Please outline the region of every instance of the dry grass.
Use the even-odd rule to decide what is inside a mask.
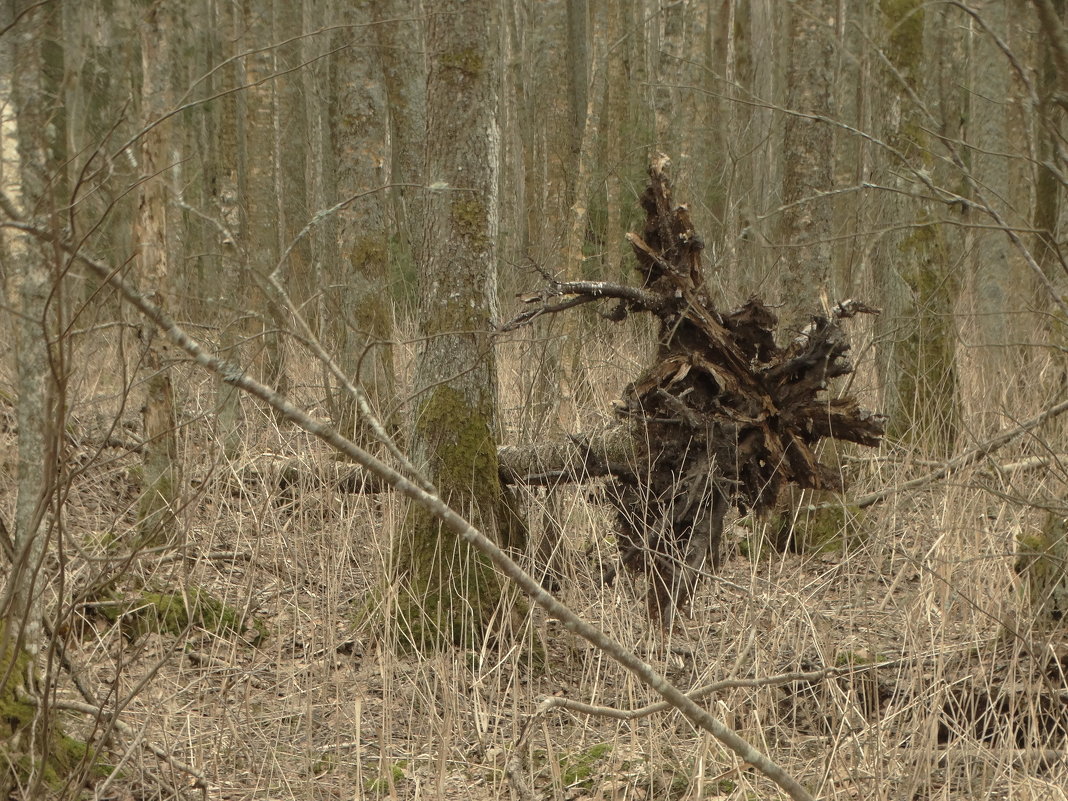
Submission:
[[[404,508],[391,494],[348,494],[311,482],[280,489],[273,481],[247,482],[250,465],[269,475],[269,465],[292,458],[312,472],[333,461],[318,443],[247,403],[242,452],[226,459],[211,432],[212,384],[179,364],[183,470],[190,493],[181,514],[187,538],[180,554],[126,553],[136,507],[136,454],[98,445],[113,419],[136,426],[137,388],[126,394],[108,375],[81,376],[72,388],[74,427],[82,438],[65,511],[63,557],[50,564],[68,652],[81,678],[140,735],[205,774],[211,799],[493,799],[510,797],[503,769],[528,715],[549,695],[629,710],[657,699],[610,660],[535,611],[508,648],[413,657],[396,648],[397,632],[367,626],[368,619],[388,619],[392,589],[381,585]],[[535,537],[551,517],[563,533],[563,599],[684,687],[826,667],[858,667],[818,682],[723,689],[707,698],[708,707],[826,799],[1066,799],[1068,762],[1043,763],[1036,749],[1066,750],[1068,744],[1052,735],[1041,706],[1063,695],[1050,712],[1063,727],[1065,681],[1042,655],[1065,644],[1012,637],[1003,624],[1024,628],[1013,558],[1015,535],[1039,524],[1030,502],[1066,496],[1064,471],[997,473],[983,463],[926,490],[893,497],[867,511],[845,549],[802,555],[773,553],[761,545],[766,523],[742,519],[731,528],[726,566],[699,591],[691,616],[667,643],[643,619],[642,586],[626,575],[610,588],[598,587],[599,562],[612,560],[611,515],[598,503],[596,486],[524,494]],[[538,799],[759,799],[779,797],[774,787],[676,714],[664,712],[627,722],[554,710],[533,723],[528,777]],[[118,591],[199,587],[239,611],[247,627],[242,635],[202,629],[128,637],[93,610],[104,581],[115,576]],[[550,329],[501,346],[503,428],[511,442],[555,435],[550,410],[530,388],[545,368]],[[595,424],[644,360],[637,328],[624,334],[595,331],[585,345],[591,387],[573,431]],[[123,737],[106,750],[123,768],[100,798],[196,798],[187,776]],[[913,453],[850,453],[855,494],[913,477],[926,469]],[[1044,451],[1060,427],[997,454],[999,464]],[[986,685],[1009,700],[985,718],[968,706]],[[1040,410],[1042,401],[1020,391],[1002,402],[1019,419]],[[13,458],[5,460],[0,509],[11,519]],[[315,372],[299,376],[297,394],[316,403]],[[14,454],[12,427],[0,438],[0,452]],[[65,677],[60,679],[60,698],[79,698]]]

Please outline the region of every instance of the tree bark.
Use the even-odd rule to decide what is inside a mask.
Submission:
[[[59,252],[28,236],[6,234],[0,246],[0,275],[5,276],[5,304],[0,316],[4,330],[13,330],[18,395],[17,486],[13,547],[0,601],[0,706],[5,711],[0,722],[0,741],[5,742],[5,757],[0,764],[0,796],[6,797],[17,787],[25,788],[31,796],[42,791],[45,771],[61,767],[54,763],[56,721],[48,706],[49,691],[38,686],[46,642],[44,592],[48,579],[45,567],[52,501],[58,485],[58,450],[65,423],[59,379],[64,370],[58,313],[64,301],[54,282],[53,260],[63,261]],[[24,214],[55,234],[63,228],[59,210],[66,201],[62,172],[66,130],[60,106],[45,99],[57,97],[63,55],[56,8],[34,8],[36,4],[20,0],[9,5],[7,18],[22,16],[11,33],[9,95],[13,107],[18,163],[18,197]],[[27,694],[45,702],[37,706],[26,701]]]
[[[240,79],[245,88],[238,94],[238,113],[240,118],[238,163],[239,191],[244,213],[242,250],[250,276],[261,282],[275,270],[280,253],[281,228],[277,210],[279,176],[276,155],[278,83],[270,78],[277,68],[273,18],[273,0],[266,6],[253,0],[243,0],[240,15],[238,41],[246,53],[240,60],[242,67]],[[289,389],[284,358],[283,332],[287,318],[280,304],[268,291],[261,314],[264,374],[268,383],[284,394]]]
[[[392,428],[391,409],[394,402],[394,373],[392,351],[393,314],[390,291],[389,240],[386,212],[387,192],[369,194],[351,203],[339,216],[339,253],[342,270],[336,315],[341,366],[349,378],[363,388],[371,406],[387,428]],[[386,184],[389,159],[387,104],[369,10],[357,5],[346,4],[341,18],[350,25],[340,34],[335,73],[336,110],[331,120],[334,138],[338,195],[343,198]],[[343,434],[366,446],[371,436],[359,420],[354,398],[342,397],[338,425]]]
[[[210,60],[223,66],[210,76],[212,94],[221,95],[207,110],[210,135],[205,143],[205,179],[208,207],[222,225],[221,229],[213,226],[205,238],[210,244],[205,255],[209,277],[205,283],[219,330],[220,351],[239,361],[244,331],[239,314],[246,306],[249,288],[248,260],[241,251],[247,240],[240,199],[242,149],[240,142],[244,127],[239,115],[244,107],[236,88],[243,77],[243,69],[239,61],[230,61],[236,54],[235,44],[239,27],[239,10],[229,3],[211,2],[212,26],[208,36]],[[223,381],[216,381],[215,429],[224,453],[228,458],[236,457],[240,448],[244,420],[239,393]]]
[[[497,123],[499,29],[497,0],[450,0],[436,5],[428,18],[427,152],[426,176],[429,186],[422,253],[420,315],[424,340],[415,369],[416,398],[412,445],[413,462],[423,469],[445,503],[467,510],[486,532],[498,532],[502,502],[497,462],[497,392],[495,362],[490,334],[497,316],[496,280],[499,138]],[[501,584],[489,564],[423,508],[411,508],[394,560],[398,573],[400,630],[411,645],[421,650],[482,642],[492,618],[509,621],[508,609],[500,615]]]
[[[411,185],[422,183],[426,123],[426,75],[424,59],[423,30],[419,20],[423,13],[422,0],[374,0],[370,8],[375,20],[374,30],[387,102],[390,147],[388,160],[390,183],[399,185],[391,188],[389,193],[393,208],[392,234],[396,240],[397,261],[403,274],[410,278],[420,260],[419,248],[423,217],[421,192]]]
[[[784,309],[778,314],[785,330],[800,331],[808,322],[808,318],[820,305],[820,293],[841,296],[829,284],[831,269],[832,202],[819,194],[832,191],[834,183],[834,132],[830,126],[807,115],[818,115],[830,119],[835,117],[833,86],[834,21],[838,0],[807,0],[791,4],[787,9],[788,61],[786,75],[786,107],[807,116],[788,114],[784,123],[782,206],[778,228],[781,259],[779,287]]]
[[[145,448],[143,456],[144,483],[139,509],[141,544],[160,545],[174,543],[179,527],[176,510],[180,507],[180,475],[178,462],[175,400],[170,374],[154,326],[144,325],[138,331],[144,350],[143,362],[146,373],[146,390],[142,410]],[[169,194],[166,185],[170,177],[171,123],[163,122],[146,131],[141,137],[139,152],[142,178],[134,238],[138,246],[136,261],[140,284],[158,306],[166,308],[170,291],[172,250],[168,229]],[[175,66],[171,47],[178,19],[171,1],[165,0],[147,11],[140,23],[142,66],[142,124],[147,129],[163,117],[173,98],[170,80]]]
[[[892,69],[883,71],[888,121],[894,121],[884,136],[897,155],[883,162],[884,179],[902,191],[885,200],[888,215],[898,226],[884,234],[876,255],[877,282],[883,294],[884,314],[880,320],[883,347],[876,353],[883,385],[883,406],[889,417],[888,436],[914,445],[929,453],[948,457],[952,451],[958,432],[960,415],[956,366],[956,331],[953,314],[959,290],[959,277],[955,274],[935,205],[922,197],[920,177],[932,171],[934,158],[926,129],[932,124],[923,105],[927,92],[926,8],[920,0],[882,0],[881,9],[886,36],[884,50]]]

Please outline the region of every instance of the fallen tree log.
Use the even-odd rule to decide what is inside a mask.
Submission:
[[[563,483],[577,483],[607,476],[633,476],[635,472],[635,452],[633,435],[629,426],[615,425],[590,434],[572,435],[563,440],[543,442],[522,446],[506,446],[498,448],[499,472],[504,483],[538,486],[551,486]]]
[[[543,486],[584,482],[609,476],[633,476],[635,460],[631,430],[625,425],[615,425],[589,434],[575,435],[559,441],[548,441],[519,446],[502,446],[498,448],[499,472],[502,482],[508,485]],[[254,491],[278,492],[298,488],[302,490],[325,489],[337,492],[359,494],[391,491],[392,487],[364,469],[332,458],[320,459],[280,455],[261,455],[223,478],[233,495]]]
[[[729,507],[768,511],[788,484],[811,489],[840,489],[839,474],[819,463],[814,446],[826,437],[871,446],[880,442],[886,418],[861,407],[854,398],[827,396],[830,381],[850,373],[849,343],[839,323],[860,313],[879,313],[860,301],[849,300],[811,318],[811,324],[782,348],[775,340],[776,315],[756,297],[735,310],[720,314],[706,291],[702,263],[703,242],[693,228],[686,205],[674,205],[668,174],[669,160],[660,155],[649,168],[650,184],[640,199],[647,216],[642,232],[628,234],[643,285],[637,288],[598,282],[556,282],[519,298],[531,307],[501,327],[509,331],[547,314],[556,314],[587,303],[611,299],[616,305],[605,317],[618,321],[633,313],[650,313],[659,319],[658,349],[652,364],[626,388],[616,409],[630,446],[614,445],[622,459],[609,458],[607,446],[591,447],[587,439],[544,446],[543,458],[526,462],[505,451],[502,464],[515,457],[520,464],[506,476],[514,481],[524,476],[611,475],[607,491],[618,512],[617,537],[623,564],[650,577],[649,612],[668,627],[676,609],[687,605],[703,569],[718,566],[725,514]]]

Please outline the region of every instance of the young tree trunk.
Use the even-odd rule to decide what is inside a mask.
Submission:
[[[212,226],[206,237],[211,244],[205,256],[209,276],[206,282],[219,331],[219,350],[239,362],[243,327],[238,321],[248,298],[248,263],[238,248],[245,240],[239,190],[240,137],[239,96],[235,91],[243,72],[239,62],[233,61],[238,23],[234,6],[226,3],[211,3],[212,25],[208,38],[210,63],[226,64],[210,76],[212,94],[222,95],[206,109],[209,142],[205,142],[205,178],[208,208],[223,224],[222,231]],[[224,454],[231,459],[237,456],[242,439],[243,418],[240,393],[226,381],[216,380],[215,428]]]
[[[499,7],[496,0],[448,0],[437,5],[428,19],[427,153],[425,178],[430,184],[421,268],[421,318],[424,341],[416,367],[416,397],[412,453],[445,502],[464,511],[486,532],[498,531],[502,495],[497,466],[496,373],[490,333],[497,316],[496,279],[499,140],[497,124]],[[508,620],[509,614],[500,615],[501,582],[487,562],[426,512],[412,507],[396,547],[395,566],[400,594],[397,600],[400,636],[419,649],[480,643],[492,618]]]
[[[177,448],[175,399],[170,374],[155,327],[146,323],[139,328],[139,336],[145,349],[143,364],[147,374],[145,399],[142,408],[144,429],[143,492],[139,508],[141,544],[161,545],[175,542],[179,525],[176,512],[179,507],[180,483]],[[167,182],[170,178],[170,123],[164,121],[142,135],[139,156],[142,179],[134,237],[137,247],[137,267],[142,288],[160,308],[166,308],[171,278],[171,248],[168,241],[168,195]],[[165,1],[152,7],[140,21],[142,68],[142,123],[147,128],[162,118],[173,96],[170,84],[174,64],[171,46],[178,18],[171,3]]]

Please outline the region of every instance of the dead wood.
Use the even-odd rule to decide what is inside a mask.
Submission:
[[[502,482],[509,485],[552,486],[564,483],[578,483],[608,476],[633,476],[635,460],[631,427],[615,425],[593,433],[573,436],[561,441],[544,441],[522,446],[503,446],[498,448],[499,471]],[[303,490],[320,489],[353,494],[375,493],[392,491],[392,487],[364,469],[342,461],[264,455],[237,470],[226,480],[231,492],[239,495],[250,491],[277,492],[297,487]]]
[[[647,216],[642,232],[628,234],[642,282],[640,289],[597,282],[556,283],[520,298],[533,306],[502,327],[508,331],[541,316],[607,297],[619,301],[608,318],[618,320],[633,312],[651,313],[659,319],[659,346],[653,364],[626,388],[616,411],[630,431],[632,458],[623,463],[642,467],[603,473],[613,474],[609,494],[619,511],[618,540],[623,563],[650,577],[649,610],[666,625],[677,607],[687,605],[701,572],[718,563],[725,514],[730,505],[763,512],[771,507],[787,484],[809,489],[841,489],[839,474],[818,462],[815,446],[826,437],[872,446],[882,437],[886,418],[861,407],[853,397],[828,397],[829,382],[852,372],[848,341],[839,323],[860,313],[879,313],[860,301],[849,300],[811,318],[811,323],[784,347],[776,343],[777,315],[758,298],[752,298],[739,308],[721,314],[707,292],[702,263],[704,244],[693,228],[686,205],[675,205],[667,172],[670,160],[660,155],[649,168],[650,184],[640,199]]]

